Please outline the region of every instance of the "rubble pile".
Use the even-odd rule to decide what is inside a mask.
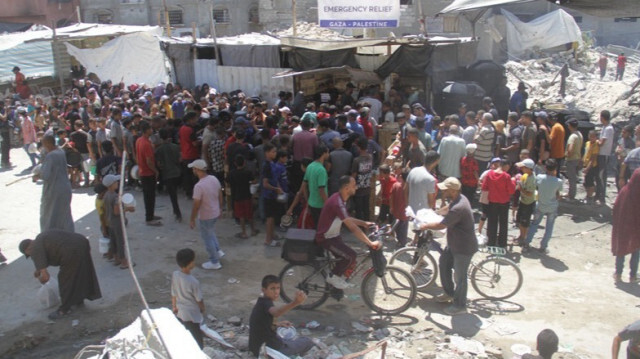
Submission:
[[[576,109],[592,113],[592,119],[596,118],[595,114],[604,109],[610,110],[615,120],[627,120],[634,114],[640,112],[638,106],[632,104],[640,102],[640,93],[636,90],[633,94],[629,93],[638,78],[638,72],[640,65],[640,58],[633,50],[629,49],[625,52],[627,59],[627,65],[623,81],[615,81],[616,69],[616,58],[621,49],[614,49],[615,53],[610,52],[608,48],[589,48],[579,52],[576,60],[572,51],[567,51],[550,54],[546,54],[534,59],[519,61],[510,61],[505,64],[509,88],[513,89],[517,88],[518,82],[523,81],[527,86],[530,101],[533,101],[533,107],[537,107],[537,102],[543,105],[556,104],[562,104],[568,109]],[[568,63],[569,73],[566,86],[566,95],[563,99],[560,95],[560,71],[564,65]],[[607,54],[609,59],[605,77],[601,82],[598,64],[598,60],[602,52]]]
[[[317,23],[297,22],[296,27],[297,37],[308,39],[315,39],[328,41],[353,39],[353,37],[343,35],[331,29],[320,27]],[[293,26],[288,28],[274,33],[277,37],[293,37]]]

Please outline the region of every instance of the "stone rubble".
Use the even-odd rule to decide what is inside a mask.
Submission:
[[[507,73],[508,87],[514,91],[520,81],[524,81],[527,86],[530,101],[538,102],[545,105],[558,104],[564,105],[567,109],[575,109],[585,111],[591,114],[592,121],[597,120],[599,111],[607,108],[611,111],[614,122],[627,120],[632,116],[639,113],[638,106],[631,104],[640,102],[640,88],[629,96],[629,92],[637,80],[640,66],[640,58],[635,50],[616,47],[607,48],[585,48],[578,51],[577,59],[574,58],[572,51],[565,51],[551,54],[539,53],[537,58],[518,61],[509,61],[504,65]],[[616,72],[617,55],[624,50],[627,62],[623,81],[614,81]],[[569,64],[569,74],[567,78],[566,95],[564,99],[559,95],[560,85],[560,76],[556,76],[564,64]],[[600,79],[598,60],[602,52],[608,55],[607,72],[602,82]]]

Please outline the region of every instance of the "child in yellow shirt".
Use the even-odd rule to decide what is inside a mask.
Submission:
[[[597,132],[594,130],[590,130],[588,137],[589,141],[586,143],[585,152],[583,159],[584,168],[583,172],[585,176],[584,186],[587,193],[586,202],[594,202],[595,184],[601,181],[598,175],[597,160],[599,151],[598,136]]]

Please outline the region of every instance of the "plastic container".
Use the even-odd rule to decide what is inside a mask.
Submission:
[[[251,184],[250,187],[250,192],[253,196],[254,195],[258,192],[259,186],[259,184],[255,183],[257,184]]]
[[[108,253],[109,249],[109,246],[110,242],[109,238],[101,237],[99,240],[99,251],[101,254],[105,254]]]
[[[136,201],[133,195],[129,193],[124,193],[122,196],[122,202],[125,207],[130,208],[135,208],[136,206]]]
[[[133,179],[137,180],[141,179],[139,177],[139,169],[138,165],[134,165],[131,169],[130,174]]]
[[[282,193],[277,196],[277,201],[281,203],[287,203],[288,198],[288,194],[286,193]]]

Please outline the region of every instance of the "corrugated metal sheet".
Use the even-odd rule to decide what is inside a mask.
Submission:
[[[206,83],[211,87],[218,89],[221,88],[217,85],[218,83],[218,67],[215,60],[205,59],[194,59],[194,66],[195,84],[200,85]]]
[[[218,84],[216,88],[220,91],[232,91],[238,89],[242,89],[244,93],[250,96],[258,96],[272,104],[276,103],[279,91],[293,91],[293,77],[278,78],[276,79],[272,78],[275,74],[292,69],[273,68],[239,67],[225,66],[217,66]]]
[[[3,61],[0,61],[0,82],[13,81],[15,77],[11,70],[15,66],[20,67],[21,71],[27,78],[32,77],[51,76],[55,73],[53,55],[51,44],[49,41],[40,41],[38,42],[26,43],[21,46],[13,47],[0,52],[0,57]]]

